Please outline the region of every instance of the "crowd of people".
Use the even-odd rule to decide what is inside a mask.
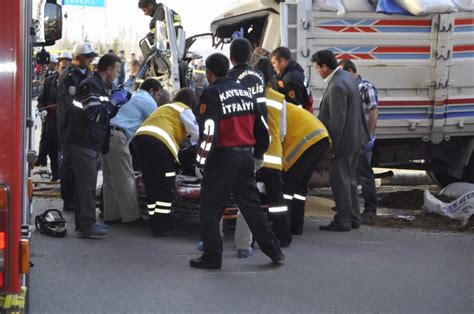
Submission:
[[[201,256],[190,261],[190,267],[218,269],[222,266],[222,215],[226,203],[232,195],[239,209],[234,237],[238,256],[244,258],[253,255],[252,241],[277,265],[285,259],[281,249],[290,245],[294,236],[303,235],[307,185],[314,171],[329,162],[330,182],[334,197],[336,213],[330,225],[320,226],[320,230],[339,232],[359,228],[361,223],[357,186],[362,183],[366,215],[375,214],[377,206],[374,176],[370,163],[377,118],[377,94],[374,85],[358,76],[355,64],[348,60],[337,61],[332,51],[322,50],[313,54],[311,61],[325,84],[318,117],[313,115],[313,100],[308,82],[300,65],[292,59],[288,47],[278,47],[270,53],[261,48],[254,49],[246,38],[236,38],[230,44],[230,58],[217,52],[207,58],[200,74],[205,74],[207,87],[202,84],[194,85],[198,92],[186,86],[170,96],[156,78],[146,78],[133,93],[127,85],[132,82],[139,64],[129,61],[130,79],[125,78],[123,57],[108,53],[100,57],[93,72],[90,67],[97,54],[88,43],[78,43],[71,53],[65,52],[57,59],[52,58],[49,75],[38,100],[38,108],[45,119],[46,152],[50,156],[53,180],[60,180],[64,211],[74,211],[77,236],[86,238],[106,236],[110,223],[130,223],[147,220],[153,236],[160,237],[173,235],[172,212],[175,198],[176,176],[185,160],[194,160],[195,175],[201,179],[200,214]],[[103,223],[97,223],[95,197],[99,167],[103,172]],[[147,207],[144,211],[139,207],[135,171],[141,170],[146,191]],[[265,183],[265,194],[263,198],[257,187],[257,181]],[[46,165],[45,159],[39,159],[37,164]]]

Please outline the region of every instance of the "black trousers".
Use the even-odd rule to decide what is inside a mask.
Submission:
[[[284,192],[284,186],[282,174],[282,171],[269,168],[261,168],[257,173],[257,179],[265,184],[266,196],[266,202],[269,206],[268,211],[269,218],[272,223],[272,229],[279,240],[281,245],[287,245],[292,242],[292,237],[290,229],[290,221],[288,207],[283,196]]]
[[[73,144],[66,145],[66,150],[70,155],[74,176],[74,193],[75,215],[75,220],[76,230],[83,231],[93,226],[96,221],[96,211],[95,200],[97,180],[98,170],[98,152]]]
[[[209,258],[220,258],[223,250],[222,239],[220,234],[219,225],[225,205],[232,192],[238,206],[262,252],[271,257],[281,253],[278,241],[270,227],[267,215],[260,207],[260,200],[255,178],[253,156],[251,151],[238,151],[230,149],[218,149],[208,158],[201,186],[200,215],[200,227],[204,250],[204,257]]]
[[[293,232],[302,231],[304,222],[304,211],[307,192],[307,185],[314,171],[329,149],[329,140],[325,138],[308,148],[288,171],[283,173],[283,178],[285,186],[284,196],[287,201],[288,207],[290,213],[291,229]]]
[[[59,151],[59,158],[58,158],[60,182],[61,192],[61,197],[64,203],[63,208],[65,210],[73,211],[75,206],[75,200],[74,196],[75,184],[74,174],[72,162],[72,154],[69,150],[69,146],[65,144],[60,146]]]
[[[138,135],[133,140],[133,144],[138,162],[141,169],[147,197],[147,204],[148,210],[151,220],[150,226],[153,233],[158,233],[171,229],[170,216],[172,208],[172,203],[175,199],[175,183],[176,171],[175,158],[166,145],[158,139],[152,136],[146,135]]]
[[[48,152],[47,141],[47,125],[46,121],[42,121],[41,128],[41,132],[39,145],[39,149],[38,156],[36,162],[37,165],[46,165],[47,163],[47,156]]]

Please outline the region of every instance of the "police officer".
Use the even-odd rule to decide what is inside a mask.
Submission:
[[[56,96],[56,92],[51,90],[51,80],[48,80],[48,78],[53,77],[57,77],[58,73],[57,70],[58,60],[58,56],[54,54],[50,54],[50,61],[47,67],[47,71],[45,72],[41,90],[38,96],[38,109],[40,113],[42,122],[41,128],[41,132],[38,157],[35,163],[35,166],[47,166],[47,160],[48,154],[51,161],[51,166],[52,176],[54,177],[54,181],[58,179],[57,168],[57,159],[53,161],[52,157],[49,153],[48,144],[48,120],[51,120],[51,117],[47,119],[48,109],[48,99],[53,100]],[[51,102],[51,105],[56,104],[56,100]],[[55,168],[56,173],[53,173],[53,168]],[[55,95],[50,95],[53,91]],[[48,96],[55,96],[53,98]],[[53,162],[55,164],[53,167]],[[56,82],[56,79],[53,81]]]
[[[199,137],[199,130],[193,110],[198,104],[193,90],[189,88],[183,88],[176,94],[171,103],[162,105],[147,118],[137,131],[133,143],[142,171],[147,196],[148,210],[151,220],[151,230],[154,236],[167,236],[171,230],[170,217],[172,209],[172,203],[175,199],[176,162],[178,162],[178,151],[185,141],[189,140],[191,145],[197,145]]]
[[[290,50],[286,47],[278,47],[270,53],[271,62],[277,75],[278,92],[284,94],[286,101],[300,106],[312,113],[313,113],[313,100],[308,80],[305,76],[303,68],[298,63],[292,59]]]
[[[265,96],[264,78],[262,73],[248,64],[252,53],[252,45],[246,38],[235,38],[230,45],[230,60],[233,66],[227,75],[246,87],[256,100],[260,111],[267,121],[267,110]],[[249,257],[252,253],[251,243],[252,241],[252,236],[248,227],[240,212],[239,212],[237,217],[235,235],[235,242],[237,249],[237,253],[239,257],[244,258]],[[259,160],[259,168],[263,163],[263,161]]]
[[[74,46],[73,50],[74,58],[72,62],[58,78],[58,96],[57,119],[57,125],[60,154],[59,158],[59,162],[61,182],[61,196],[64,203],[63,210],[68,211],[74,211],[74,180],[71,161],[71,157],[64,144],[67,129],[70,119],[69,113],[70,109],[74,107],[73,101],[79,87],[80,83],[90,75],[89,67],[92,61],[98,55],[93,50],[90,43],[79,43]]]
[[[269,135],[265,120],[261,114],[255,100],[247,88],[228,77],[229,61],[223,54],[216,53],[209,56],[206,60],[206,74],[211,86],[205,90],[201,97],[199,106],[200,142],[197,158],[197,166],[203,168],[204,173],[201,187],[200,220],[201,235],[204,252],[201,256],[190,261],[190,266],[196,268],[220,269],[222,262],[222,240],[219,229],[219,222],[222,216],[224,205],[232,193],[254,236],[262,251],[271,258],[274,263],[278,263],[284,260],[279,244],[269,225],[266,214],[260,209],[260,202],[254,174],[254,158],[261,160],[269,144]]]
[[[44,118],[46,124],[45,127],[46,145],[47,153],[51,161],[51,169],[52,177],[51,181],[55,181],[59,180],[59,176],[58,159],[59,151],[57,127],[57,84],[59,75],[62,73],[69,64],[69,60],[62,58],[58,60],[58,65],[56,73],[46,78],[44,82],[42,91],[38,97],[38,108],[42,117]]]
[[[107,229],[104,225],[96,224],[95,196],[98,167],[98,153],[107,154],[110,131],[109,126],[110,120],[121,105],[127,101],[127,93],[125,89],[112,91],[114,80],[119,76],[121,60],[116,55],[106,54],[98,61],[98,70],[81,83],[75,96],[74,105],[69,111],[69,122],[65,142],[67,149],[71,156],[75,182],[75,223],[78,236],[83,237],[103,236],[107,233]]]

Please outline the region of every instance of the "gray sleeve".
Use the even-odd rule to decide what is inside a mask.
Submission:
[[[190,139],[192,145],[196,145],[198,143],[199,139],[199,129],[197,121],[191,109],[185,109],[180,115],[180,120],[181,122],[184,126],[186,130],[187,134]]]
[[[333,142],[333,150],[336,155],[339,151],[339,147],[342,139],[342,136],[347,119],[348,97],[346,90],[340,86],[335,86],[331,90],[327,92],[328,102],[329,118],[329,122],[326,126]]]

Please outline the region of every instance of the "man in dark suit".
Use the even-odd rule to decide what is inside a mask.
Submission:
[[[335,199],[337,213],[330,224],[326,226],[319,226],[322,231],[348,231],[359,228],[361,222],[360,217],[357,189],[356,173],[360,151],[369,141],[369,133],[362,106],[361,99],[357,84],[349,73],[340,69],[333,53],[328,50],[322,50],[314,53],[311,60],[314,64],[317,72],[325,81],[325,90],[321,100],[319,118],[327,128],[332,141],[332,152],[334,156],[330,163],[329,171],[332,191]]]

